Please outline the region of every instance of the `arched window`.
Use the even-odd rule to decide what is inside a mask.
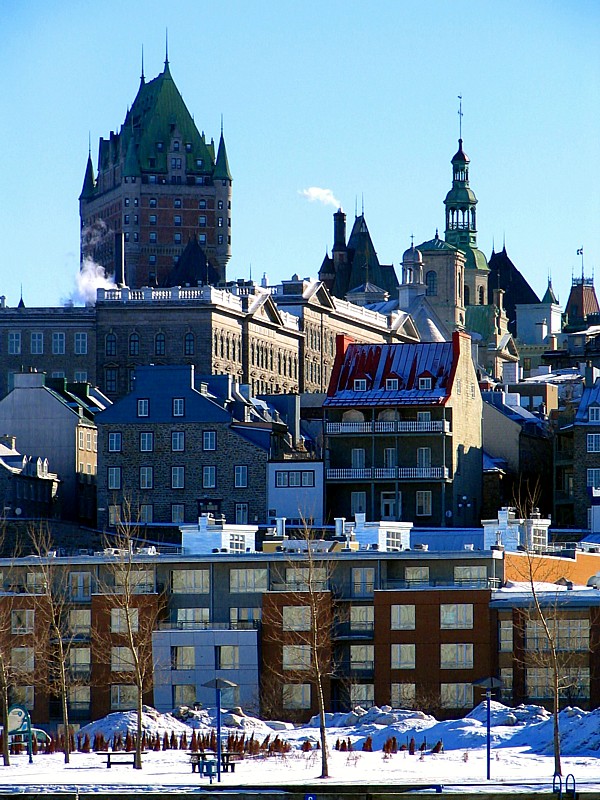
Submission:
[[[129,356],[139,356],[139,343],[140,341],[138,333],[132,333],[129,338]]]
[[[484,299],[484,287],[480,286],[478,291],[479,297],[479,305],[483,305],[485,304]]]
[[[434,270],[429,270],[426,275],[426,296],[433,296],[437,295],[437,274]]]
[[[189,332],[185,334],[184,343],[184,355],[189,356],[194,355],[195,349],[195,344],[194,333]]]
[[[105,356],[116,356],[117,346],[117,339],[115,333],[110,333],[106,335],[105,344]]]
[[[155,355],[164,356],[165,352],[166,341],[164,333],[158,333],[155,337],[155,345],[154,349],[155,351]]]

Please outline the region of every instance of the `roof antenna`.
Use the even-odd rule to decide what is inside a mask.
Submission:
[[[355,220],[358,216],[357,211],[357,195],[355,195]]]
[[[89,143],[89,156],[91,159],[91,129],[88,133]]]
[[[462,142],[462,119],[463,115],[462,108],[462,95],[458,95],[459,103],[459,109],[458,113],[459,117],[459,141]]]
[[[362,216],[364,217],[364,193],[365,192],[361,193],[361,202],[362,206],[361,211]]]
[[[223,113],[221,113],[221,136],[223,136]]]
[[[141,75],[140,77],[141,83],[145,83],[144,64],[144,48],[142,43],[141,58]]]
[[[166,28],[165,35],[165,68],[167,68],[169,64],[168,51],[168,28]]]

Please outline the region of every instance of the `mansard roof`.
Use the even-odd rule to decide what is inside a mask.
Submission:
[[[443,404],[449,399],[457,356],[453,342],[435,343],[349,344],[343,355],[338,354],[324,406],[378,406]],[[420,377],[431,377],[431,389],[418,388]],[[386,389],[387,378],[398,379],[398,389],[390,390]],[[355,379],[365,379],[366,390],[355,390]]]
[[[494,300],[494,290],[501,287],[504,291],[503,305],[509,320],[509,327],[512,333],[516,334],[516,305],[527,304],[536,304],[540,302],[539,298],[520,271],[509,258],[505,246],[500,253],[492,252],[489,261],[490,274],[488,281],[488,303],[493,304]]]
[[[341,299],[345,298],[349,291],[368,282],[372,283],[391,293],[395,292],[399,284],[393,265],[381,265],[372,241],[364,215],[356,216],[347,245],[348,264],[337,268],[331,292],[336,297]],[[326,265],[324,260],[321,270]]]

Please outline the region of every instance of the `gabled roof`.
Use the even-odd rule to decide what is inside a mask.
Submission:
[[[593,386],[584,388],[578,408],[575,417],[575,424],[587,424],[589,421],[589,410],[590,406],[600,406],[600,380],[597,380]],[[599,423],[591,423],[597,426]]]
[[[383,406],[404,404],[415,405],[445,404],[450,395],[456,356],[452,342],[439,343],[391,344],[349,344],[345,353],[336,359],[327,396],[324,406]],[[431,389],[419,389],[419,377],[432,376]],[[358,391],[353,388],[355,379],[366,379],[366,391]],[[398,390],[386,390],[387,377],[398,379]]]

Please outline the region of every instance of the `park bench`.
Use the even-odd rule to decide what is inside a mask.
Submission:
[[[203,768],[203,764],[213,764],[216,772],[216,767],[215,754],[211,752],[210,753],[202,752],[191,752],[189,755],[193,773],[197,768],[201,775],[204,774]],[[221,764],[223,772],[235,772],[235,767],[236,763],[242,760],[243,756],[237,753],[223,752],[221,755]]]

